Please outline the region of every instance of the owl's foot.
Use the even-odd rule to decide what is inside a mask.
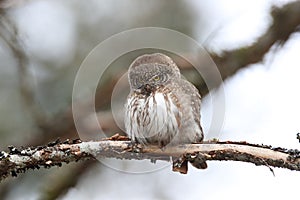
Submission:
[[[121,135],[118,133],[117,133],[108,138],[103,139],[105,140],[116,141],[128,141],[131,139],[126,136],[122,135]]]

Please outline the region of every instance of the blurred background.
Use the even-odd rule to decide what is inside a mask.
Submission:
[[[130,0],[92,0],[88,1],[70,0],[27,0],[0,1],[0,150],[7,150],[8,145],[22,147],[42,145],[57,139],[78,138],[72,115],[72,92],[75,76],[82,62],[93,48],[112,35],[129,29],[148,26],[169,28],[183,33],[193,38],[203,45],[217,65],[224,81],[224,87],[226,98],[226,112],[222,131],[217,134],[220,140],[246,141],[290,148],[300,148],[295,134],[300,131],[300,95],[299,91],[300,57],[300,37],[299,33],[300,17],[300,1],[272,0],[253,1],[221,0],[204,1],[190,0],[156,0],[150,1]],[[191,167],[188,175],[174,174],[169,166],[151,173],[134,174],[118,171],[104,165],[97,161],[85,161],[52,168],[30,171],[15,178],[8,178],[0,183],[0,199],[184,199],[250,199],[259,198],[278,199],[295,197],[298,193],[297,181],[300,177],[300,173],[282,169],[275,169],[275,178],[267,167],[258,167],[251,164],[232,162],[209,162],[207,170],[196,170]],[[111,112],[111,95],[115,85],[120,78],[124,74],[135,57],[145,52],[156,52],[148,49],[142,52],[133,52],[118,58],[106,72],[97,89],[96,100],[96,108],[102,127],[109,136],[122,131],[116,124]],[[203,80],[190,64],[169,53],[178,64],[184,76],[196,85],[203,97],[202,111],[202,124],[207,131],[212,107],[209,96],[219,97],[219,85],[215,84],[215,89],[209,93]],[[121,166],[125,168],[129,165],[134,165],[136,161],[131,161]],[[154,164],[146,162],[144,168],[152,168]],[[93,130],[94,126],[87,122],[87,128]],[[119,161],[110,160],[120,166]]]

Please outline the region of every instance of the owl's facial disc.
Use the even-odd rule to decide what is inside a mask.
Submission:
[[[167,83],[172,75],[168,69],[168,67],[166,66],[154,64],[144,64],[142,65],[136,66],[135,68],[130,70],[129,73],[129,78],[131,89],[139,93],[141,90],[145,90],[147,94],[151,91],[154,92],[157,88],[161,87]]]
[[[137,85],[137,90],[136,88],[135,92],[149,96],[151,93],[155,92],[158,88],[162,86],[161,80],[161,76],[159,75],[157,75],[149,76],[146,75],[142,77],[144,78],[138,77],[136,85]]]
[[[137,58],[130,66],[128,75],[128,79],[130,84],[131,91],[140,94],[149,94],[156,91],[159,88],[166,86],[170,81],[181,78],[180,72],[176,64],[172,60],[172,59],[165,55],[158,53],[153,54],[146,54]]]

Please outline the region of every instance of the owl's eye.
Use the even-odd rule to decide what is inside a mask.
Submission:
[[[158,75],[155,75],[153,78],[154,81],[158,81],[162,78]]]
[[[133,86],[138,87],[140,84],[141,86],[142,77],[136,76],[132,76],[131,78],[131,82]]]
[[[139,84],[143,82],[143,77],[141,76],[139,76],[137,81]]]

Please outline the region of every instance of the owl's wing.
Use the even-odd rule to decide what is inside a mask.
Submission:
[[[185,103],[185,106],[188,106],[192,108],[192,115],[194,119],[194,120],[199,127],[200,132],[201,131],[199,140],[200,142],[203,138],[203,132],[200,121],[201,117],[200,113],[201,103],[201,97],[198,90],[193,84],[188,81],[184,79],[182,79],[178,82],[179,84],[181,89],[181,93],[183,93],[185,97],[187,103]]]

